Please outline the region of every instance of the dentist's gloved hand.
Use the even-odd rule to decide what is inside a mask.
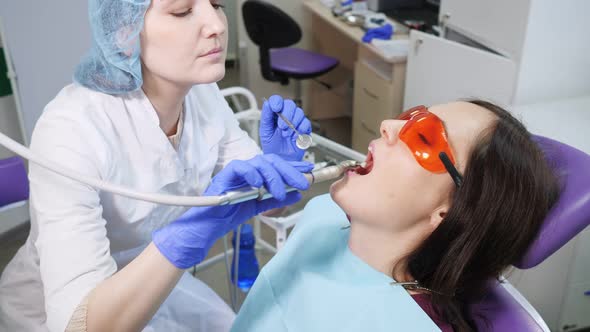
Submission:
[[[311,122],[305,116],[303,111],[291,100],[283,100],[283,98],[277,95],[273,95],[263,104],[259,131],[261,144],[264,153],[270,153],[278,155],[286,160],[295,161],[300,161],[304,154],[304,150],[299,149],[296,145],[297,134],[276,114],[281,112],[294,126],[302,134],[311,134]]]
[[[232,161],[212,179],[210,186],[204,192],[203,196],[214,196],[249,185],[258,188],[264,186],[274,197],[263,201],[253,200],[233,205],[206,207],[193,207],[175,221],[160,229],[153,232],[152,239],[157,248],[172,264],[181,269],[185,269],[195,265],[202,261],[215,241],[244,222],[262,212],[292,204],[296,202],[301,198],[301,194],[297,192],[286,193],[285,186],[288,185],[301,190],[306,190],[310,185],[302,173],[310,172],[313,168],[313,164],[306,162],[287,162],[275,155],[260,155],[247,161]]]

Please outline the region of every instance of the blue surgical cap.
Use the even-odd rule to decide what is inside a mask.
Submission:
[[[145,14],[152,0],[89,0],[89,14],[93,40],[93,44],[91,50],[82,60],[75,70],[74,80],[80,84],[90,89],[109,94],[121,94],[139,89],[143,82],[141,73],[140,50],[140,33],[143,27]]]

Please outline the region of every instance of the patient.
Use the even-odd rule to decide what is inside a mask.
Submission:
[[[399,120],[386,120],[381,123],[381,137],[370,144],[366,168],[351,172],[331,186],[330,197],[319,197],[311,201],[284,248],[265,266],[245,302],[233,327],[233,331],[380,331],[413,330],[471,331],[476,329],[468,308],[468,304],[478,301],[489,278],[496,278],[523,255],[534,239],[548,211],[558,198],[559,188],[557,179],[527,130],[505,110],[483,100],[415,108],[402,114]],[[410,283],[401,286],[393,281]]]

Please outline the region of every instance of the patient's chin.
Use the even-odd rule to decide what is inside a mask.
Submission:
[[[348,213],[347,211],[350,203],[348,197],[345,184],[341,180],[332,184],[330,188],[330,195],[332,199],[344,212]]]
[[[342,179],[335,182],[330,186],[330,190],[329,191],[332,199],[338,204],[343,192],[344,183]]]

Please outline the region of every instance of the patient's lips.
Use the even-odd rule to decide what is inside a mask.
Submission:
[[[357,167],[355,170],[356,173],[360,175],[365,175],[370,173],[373,167],[373,154],[374,148],[373,144],[371,144],[368,149],[369,150],[367,154],[365,162],[365,167]]]

